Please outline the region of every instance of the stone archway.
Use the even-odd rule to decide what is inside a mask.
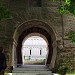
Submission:
[[[30,20],[32,21],[28,21],[19,26],[16,30],[13,37],[14,41],[13,42],[13,51],[12,49],[13,53],[12,51],[13,55],[12,58],[14,58],[12,63],[12,67],[13,65],[14,67],[18,65],[21,65],[22,63],[22,57],[21,52],[22,42],[23,40],[28,34],[33,33],[39,33],[46,37],[47,41],[48,39],[49,46],[48,44],[49,49],[48,58],[46,64],[46,65],[50,66],[51,70],[54,66],[56,57],[57,49],[56,48],[57,46],[55,40],[56,40],[56,36],[54,35],[56,35],[53,29],[47,24],[41,21],[35,20]]]

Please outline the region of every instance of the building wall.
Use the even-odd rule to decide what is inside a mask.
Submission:
[[[24,50],[23,53],[25,50],[26,53],[25,54],[26,56],[30,56],[30,49],[31,51],[31,55],[34,56],[38,56],[36,55],[40,56],[40,50],[42,51],[41,55],[46,55],[47,49],[47,47],[43,46],[41,46],[41,49],[40,46],[37,46],[34,45],[30,46],[26,46],[21,49]],[[26,52],[27,51],[29,52]]]
[[[39,59],[41,58],[46,59],[46,56],[47,52],[46,47],[45,49],[42,45],[42,49],[40,49],[40,47],[33,46],[31,47],[32,46],[28,46],[22,49],[23,58],[25,55],[26,57],[30,56],[34,58],[35,60],[35,58]],[[40,50],[41,50],[41,54],[40,55]],[[30,55],[30,51],[31,49],[31,53]],[[38,58],[38,57],[39,57],[40,58]]]
[[[22,61],[24,61],[24,59],[29,59],[30,56],[30,60],[34,60],[39,59],[37,60],[43,59],[41,60],[46,59],[48,50],[47,51],[48,47],[47,43],[42,37],[38,36],[32,36],[28,38],[22,42],[22,52],[21,50],[22,54]],[[41,49],[41,53],[40,51]]]

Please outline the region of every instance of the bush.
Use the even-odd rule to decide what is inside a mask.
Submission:
[[[69,69],[66,65],[62,64],[63,65],[60,65],[57,72],[61,74],[61,75],[65,75],[69,70]]]

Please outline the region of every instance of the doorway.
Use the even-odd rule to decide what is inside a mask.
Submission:
[[[33,34],[31,33],[36,34],[37,33],[42,35],[46,38],[41,37],[47,42],[48,46],[47,44],[48,48],[48,50],[46,62],[45,63],[46,65],[51,67],[52,69],[54,67],[56,56],[57,51],[56,48],[57,50],[56,38],[55,34],[54,29],[51,28],[48,24],[41,21],[35,20],[30,20],[32,21],[28,21],[19,26],[15,31],[13,38],[13,45],[12,54],[13,52],[12,56],[13,54],[12,59],[13,57],[12,64],[14,66],[16,66],[24,64],[23,62],[22,53],[21,54],[22,50],[22,45],[24,38],[27,39],[28,37],[28,35]],[[32,54],[31,50],[30,49],[30,54]],[[40,49],[40,53],[41,55],[41,51]]]
[[[26,38],[25,37],[22,43],[22,50],[21,48],[22,56],[22,61],[23,65],[45,65],[47,60],[48,52],[48,42],[46,38],[46,37],[41,34],[37,33],[33,33],[29,34]]]

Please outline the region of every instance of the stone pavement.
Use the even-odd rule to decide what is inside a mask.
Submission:
[[[48,67],[47,67],[43,65],[24,65],[26,66],[21,66],[13,69],[12,74],[13,75],[52,75],[52,74]]]

